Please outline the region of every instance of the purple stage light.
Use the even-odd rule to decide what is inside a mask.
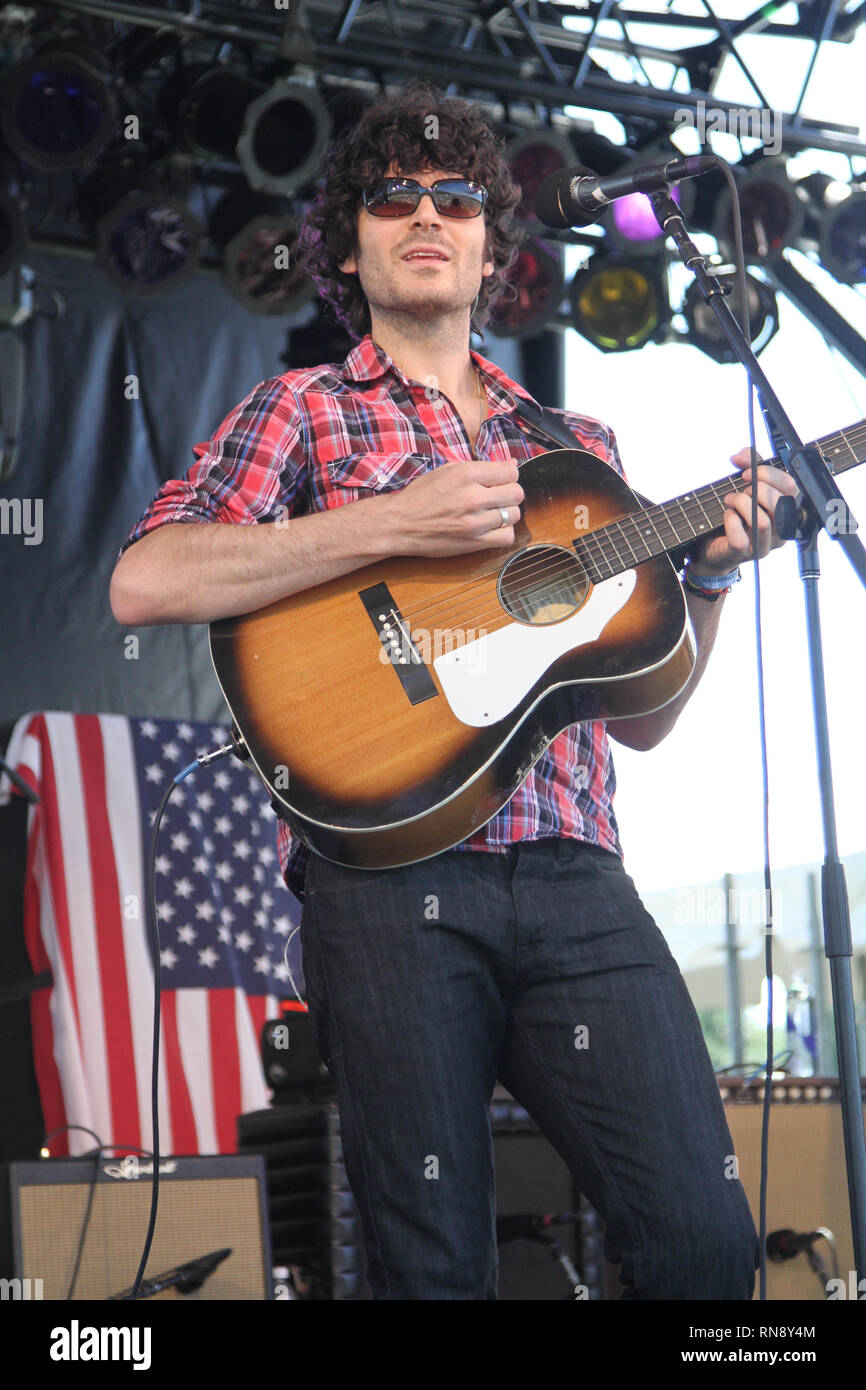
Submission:
[[[619,199],[612,204],[611,215],[616,230],[625,241],[632,243],[657,242],[663,235],[648,196],[641,193],[635,193]],[[672,189],[672,197],[679,207],[681,200],[678,186]]]

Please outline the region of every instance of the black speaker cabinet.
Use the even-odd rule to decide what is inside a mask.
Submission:
[[[267,1168],[270,1218],[275,1265],[288,1269],[297,1297],[306,1300],[367,1300],[371,1297],[364,1274],[366,1268],[359,1214],[351,1193],[343,1161],[338,1110],[334,1100],[303,1100],[241,1115],[237,1120],[238,1150],[260,1156]]]
[[[586,1289],[582,1296],[594,1300],[607,1297],[605,1278],[609,1268],[603,1259],[603,1223],[576,1188],[564,1162],[528,1115],[500,1085],[496,1087],[491,1107],[494,1153],[497,1228],[499,1235],[499,1299],[506,1301],[551,1301],[574,1300],[576,1285]],[[541,1231],[533,1230],[533,1220],[553,1218]]]
[[[104,1300],[134,1285],[148,1226],[152,1187],[151,1168],[147,1159],[100,1157],[0,1164],[0,1257],[3,1277],[29,1281],[29,1297],[67,1300],[80,1250],[72,1298]],[[231,1252],[197,1290],[184,1294],[170,1288],[153,1297],[199,1300],[265,1300],[273,1297],[264,1164],[260,1156],[172,1156],[161,1159],[156,1229],[144,1278],[149,1279],[227,1247]]]

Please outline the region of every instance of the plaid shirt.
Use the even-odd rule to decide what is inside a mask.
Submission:
[[[195,460],[184,479],[165,482],[123,545],[120,553],[142,536],[168,522],[222,522],[252,524],[346,505],[375,492],[399,487],[441,463],[474,457],[465,427],[450,401],[427,385],[408,379],[368,333],[341,363],[288,371],[261,383],[224,419],[211,440],[194,445]],[[616,783],[610,749],[603,720],[570,727],[555,738],[507,805],[485,825],[459,845],[459,849],[503,852],[513,842],[559,836],[587,841],[622,855],[612,803]],[[515,396],[534,399],[495,364],[472,352],[488,394],[488,412],[476,442],[476,456],[495,460],[531,458],[552,448],[549,438],[516,418]],[[624,476],[612,430],[595,419],[558,410],[580,448],[592,451]],[[302,898],[307,850],[281,820],[277,834],[281,868],[289,888]]]

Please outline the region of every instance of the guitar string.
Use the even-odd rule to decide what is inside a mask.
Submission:
[[[680,537],[665,513],[671,506],[678,506],[690,526],[694,527],[694,520],[700,516],[709,521],[700,496],[719,503],[731,491],[744,492],[748,484],[740,474],[729,477],[701,487],[692,493],[663,504],[657,504],[609,523],[595,532],[590,532],[576,538],[579,544],[595,544],[611,572],[607,575],[593,562],[594,573],[590,573],[591,583],[610,577],[667,550],[709,533],[698,527],[691,536]],[[468,598],[474,590],[487,589],[486,580],[499,573],[506,561],[481,572],[470,581],[441,591],[423,603],[402,611],[403,620],[415,623],[418,616],[461,594]],[[630,524],[634,528],[638,522],[649,524],[663,547],[662,552],[653,552],[640,536],[634,537],[647,553],[638,556],[622,526]],[[543,571],[554,577],[561,574],[564,558],[541,559],[521,573],[521,583]],[[630,553],[625,564],[614,537],[610,533],[613,527],[619,527],[622,540]],[[674,542],[666,542],[657,529],[656,519],[668,527]],[[845,434],[856,435],[859,428],[866,443],[866,427],[851,427]],[[611,560],[616,562],[618,569],[611,568]],[[710,529],[720,529],[721,521]],[[683,499],[689,499],[687,507],[683,505]],[[833,442],[840,436],[829,436]],[[533,542],[542,547],[546,542]],[[584,564],[587,557],[580,557]]]
[[[721,529],[722,521],[714,523],[700,499],[690,499],[686,507],[675,498],[693,532],[685,537],[678,534],[670,520],[663,513],[658,520],[672,532],[668,542],[661,534],[652,513],[662,511],[662,507],[646,509],[610,523],[597,531],[578,536],[574,541],[575,554],[566,553],[519,564],[519,551],[512,558],[519,568],[517,581],[523,586],[552,583],[572,571],[575,563],[583,569],[592,583],[599,583],[691,540]],[[426,622],[448,604],[449,625],[457,627],[460,608],[455,609],[455,602],[474,600],[489,591],[488,578],[499,576],[506,560],[463,584],[438,593],[424,602],[401,610],[402,619],[416,626],[420,616],[426,615]],[[744,491],[747,485],[743,480],[735,478],[732,485],[725,481],[713,485],[723,496],[733,491]],[[639,524],[642,531],[649,529],[661,548],[656,551],[637,530]],[[710,487],[702,490],[707,501],[721,502],[721,497],[714,492],[710,500]],[[469,614],[467,619],[474,625],[485,615]],[[532,542],[540,548],[553,546],[554,542]],[[611,531],[615,526],[620,531],[620,546]],[[631,535],[623,529],[630,524]]]
[[[698,536],[681,538],[665,512],[671,506],[669,502],[651,506],[576,538],[577,562],[583,566],[590,581],[596,583],[654,557],[653,553],[640,537],[635,538],[649,552],[638,558],[623,530],[623,524],[649,523],[662,545],[661,555],[670,547],[659,534],[656,519],[669,528],[673,538],[672,548]],[[410,643],[412,627],[419,628],[418,617],[426,612],[432,617],[449,601],[447,628],[474,628],[488,618],[494,631],[514,620],[497,598],[495,606],[479,613],[465,613],[459,622],[460,613],[453,610],[454,600],[462,597],[467,602],[489,591],[488,578],[500,574],[505,561],[479,573],[472,580],[442,591],[423,603],[397,613],[393,607],[386,611]],[[699,494],[718,502],[731,491],[744,491],[748,484],[741,475],[731,475],[683,496],[691,499],[686,507],[680,499],[672,499],[692,526],[699,513],[708,519]],[[542,578],[551,583],[572,569],[572,556],[568,554],[522,566],[520,584],[536,583]],[[623,541],[632,554],[625,564],[613,537],[608,534],[606,550],[602,534],[614,526],[619,527]],[[866,421],[863,426],[856,426],[827,439],[828,444],[850,435],[857,442],[866,442]],[[852,462],[836,468],[838,473],[860,462],[851,449]],[[587,546],[595,546],[598,557],[587,554]],[[607,575],[598,562],[598,558],[608,567]],[[527,458],[519,466],[533,461]],[[617,569],[612,568],[612,560],[616,561]]]
[[[646,508],[610,523],[596,531],[577,537],[576,542],[584,553],[576,557],[586,570],[591,582],[595,583],[653,557],[653,553],[640,537],[635,538],[649,553],[638,558],[622,529],[624,524],[649,523],[663,548],[659,554],[699,537],[701,531],[696,531],[694,536],[680,537],[665,512],[672,504],[678,506],[691,526],[700,513],[708,520],[698,493],[719,503],[718,490],[723,496],[733,491],[744,491],[748,484],[741,475],[730,475],[682,496],[690,499],[686,508],[679,499]],[[488,588],[486,581],[491,577],[499,574],[506,561],[497,562],[488,569],[482,571],[471,580],[440,591],[425,602],[403,610],[401,616],[404,622],[416,623],[419,615],[439,610],[444,603],[462,597],[468,600]],[[571,567],[572,555],[539,561],[523,568],[520,578],[522,583],[539,578],[543,573],[552,579]],[[827,445],[842,439],[846,444],[848,435],[857,443],[866,443],[866,422],[816,442]],[[615,526],[619,527],[624,544],[632,553],[626,565],[609,530]],[[594,545],[610,571],[606,576],[594,557],[585,553],[586,545]],[[658,530],[657,519],[671,531],[673,543],[666,542]],[[859,462],[852,449],[852,462],[835,471],[841,472]],[[476,614],[468,625],[475,625],[481,618]],[[457,626],[453,613],[449,613],[451,626]],[[519,462],[519,468],[539,456]],[[611,567],[611,560],[616,560],[619,570]],[[490,611],[501,614],[501,606]]]
[[[440,591],[440,595],[435,596],[434,600],[428,600],[427,605],[423,605],[415,610],[410,610],[404,616],[414,617],[415,613],[422,611],[423,606],[429,606],[431,602],[438,602],[440,596],[447,599],[450,595],[459,593],[461,589],[467,590],[477,583],[482,582],[492,574],[498,573],[502,566],[496,565],[491,568],[481,572],[472,580],[463,585],[454,586],[451,590]],[[669,520],[663,514],[665,509],[669,507],[672,503],[655,504],[650,508],[638,513],[633,513],[628,517],[619,520],[629,521],[639,517],[645,520],[649,520],[651,525],[653,519],[652,514],[662,514],[660,518],[672,531],[674,539],[674,545],[681,543]],[[850,435],[856,438],[859,432],[866,442],[866,425],[852,426],[846,431],[841,431],[816,442],[828,449],[840,440],[847,444],[846,436]],[[695,491],[699,493],[705,493],[711,489],[715,490],[723,486],[726,493],[735,490],[744,490],[745,484],[742,479],[741,475],[730,475],[728,479],[718,480],[712,484],[703,486]],[[610,537],[609,542],[612,548],[612,554],[620,558],[614,541]],[[853,450],[848,446],[854,464],[858,462]],[[522,460],[518,467],[532,460]],[[840,448],[836,448],[835,453],[841,452]],[[608,525],[612,526],[620,523],[615,522]],[[679,499],[673,499],[675,504]],[[700,507],[700,499],[697,503]],[[610,557],[604,556],[605,560]],[[650,557],[644,555],[645,559]],[[600,528],[605,530],[610,528]]]
[[[690,496],[687,508],[678,503],[693,530],[691,535],[680,536],[662,510],[671,503],[657,505],[617,519],[596,530],[579,535],[572,540],[575,547],[595,545],[608,569],[608,574],[588,555],[579,557],[586,567],[592,566],[591,578],[596,582],[664,553],[707,532],[706,526],[694,526],[701,519],[711,529],[717,529],[721,522],[713,524],[701,500]],[[402,611],[404,617],[414,618],[444,600],[450,600],[462,594],[468,595],[476,588],[486,588],[485,580],[498,575],[507,561],[503,560],[462,584],[437,592],[431,599]],[[559,573],[562,568],[569,568],[574,558],[570,552],[561,556],[543,557],[522,567],[520,579],[534,578],[543,573]],[[719,504],[722,498],[715,494],[709,498],[710,487],[718,488],[723,496],[735,490],[744,490],[747,485],[734,475],[731,483],[722,480],[701,490],[707,500]],[[654,551],[635,530],[639,525],[644,532],[647,528],[662,547]],[[530,546],[541,548],[559,544],[553,541],[533,541]],[[623,528],[630,525],[635,542],[643,553],[637,551]],[[670,540],[664,540],[657,522],[667,527],[671,534]],[[621,551],[611,531],[615,526],[620,530]],[[520,554],[516,551],[512,561]],[[618,568],[612,568],[612,561]]]
[[[666,552],[667,548],[663,540],[661,552],[652,552],[643,536],[636,536],[637,541],[648,553],[641,555],[636,553],[629,536],[625,534],[622,523],[643,521],[647,519],[647,509],[610,524],[605,530],[618,525],[625,544],[632,553],[624,563],[614,538],[612,552],[605,553],[598,531],[576,539],[576,556],[561,555],[550,561],[527,565],[520,571],[515,580],[531,604],[534,600],[533,590],[538,594],[555,582],[573,574],[572,558],[582,567],[591,582],[611,577]],[[416,605],[415,609],[397,610],[393,607],[378,616],[386,621],[385,635],[392,624],[402,634],[402,643],[394,636],[385,636],[401,653],[398,664],[408,664],[410,651],[424,644],[420,634],[423,630],[416,620],[424,605]],[[498,597],[496,603],[483,610],[461,615],[459,609],[455,612],[453,602],[449,610],[448,630],[474,631],[481,624],[485,633],[498,630],[519,618],[516,612],[508,610]],[[695,517],[701,516],[710,524],[707,533],[721,528],[713,525],[700,498],[685,494],[674,502],[694,526]],[[709,492],[717,503],[733,489],[726,478],[700,490],[709,501]],[[595,542],[611,573],[606,575],[586,548],[589,542]],[[565,599],[547,594],[548,602],[570,603],[576,612],[578,607],[573,594]],[[480,587],[477,581],[465,587],[464,597],[478,598],[470,589]],[[745,480],[732,475],[741,492],[749,485]],[[669,520],[664,518],[677,543],[683,543]],[[435,612],[439,600],[426,605]],[[672,504],[667,503],[651,510],[662,510]],[[655,536],[661,541],[657,527],[652,526]],[[489,599],[489,586],[485,586],[485,597]],[[613,558],[616,562],[616,569],[610,564]],[[585,593],[580,593],[579,602],[583,600]],[[536,625],[548,626],[554,622]]]

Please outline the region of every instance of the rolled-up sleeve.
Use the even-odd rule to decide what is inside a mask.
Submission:
[[[120,548],[119,555],[147,533],[167,523],[217,522],[249,525],[292,515],[298,508],[306,483],[306,452],[304,448],[302,420],[295,395],[282,378],[272,378],[259,384],[223,421],[211,439],[192,446],[196,461],[182,479],[172,479],[163,484]]]
[[[613,468],[627,481],[624,469],[621,460],[615,434],[611,428],[607,426],[608,461]]]

